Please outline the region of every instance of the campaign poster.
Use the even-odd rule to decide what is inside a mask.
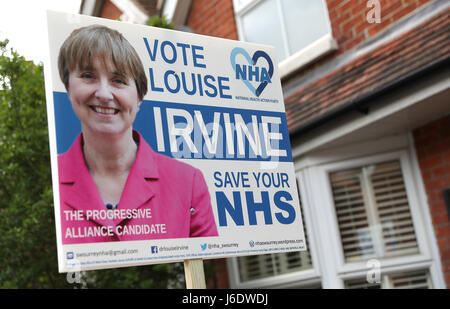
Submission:
[[[273,47],[91,17],[48,11],[48,58],[45,64],[46,89],[59,267],[59,272],[70,272],[75,268],[84,270],[181,261],[188,259],[205,259],[306,250],[298,193],[276,55]]]

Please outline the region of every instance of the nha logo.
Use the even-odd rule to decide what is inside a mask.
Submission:
[[[247,51],[239,47],[235,47],[230,54],[230,60],[232,67],[235,72],[235,78],[242,81],[253,94],[259,97],[267,85],[272,82],[271,79],[273,75],[274,71],[273,63],[269,55],[265,52],[261,50],[258,50],[254,52],[253,56],[250,56]],[[267,64],[266,66],[257,66],[258,61],[261,57],[266,60]],[[238,55],[244,56],[242,58],[248,62],[246,63],[237,63],[236,59]],[[256,82],[257,87],[253,86]]]

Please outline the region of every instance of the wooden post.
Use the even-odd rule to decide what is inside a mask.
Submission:
[[[206,289],[205,276],[204,274],[203,261],[202,259],[193,259],[184,261],[184,266],[186,286],[187,289]]]

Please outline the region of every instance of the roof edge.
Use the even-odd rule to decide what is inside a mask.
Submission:
[[[298,127],[290,133],[291,138],[297,137],[302,134],[304,134],[342,115],[351,111],[356,111],[368,114],[368,103],[377,97],[388,94],[391,91],[405,85],[410,82],[414,81],[426,75],[431,74],[450,64],[450,56],[444,58],[429,65],[416,70],[400,78],[394,82],[356,99],[348,103],[318,117]]]

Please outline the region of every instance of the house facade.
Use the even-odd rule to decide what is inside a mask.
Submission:
[[[216,270],[207,285],[212,288],[445,288],[450,286],[450,61],[450,3],[445,0],[216,0],[172,0],[160,1],[130,0],[83,0],[79,13],[143,24],[150,15],[165,15],[179,30],[229,39],[268,44],[276,47],[294,161],[297,177],[308,250],[303,252],[242,257],[207,261]]]

